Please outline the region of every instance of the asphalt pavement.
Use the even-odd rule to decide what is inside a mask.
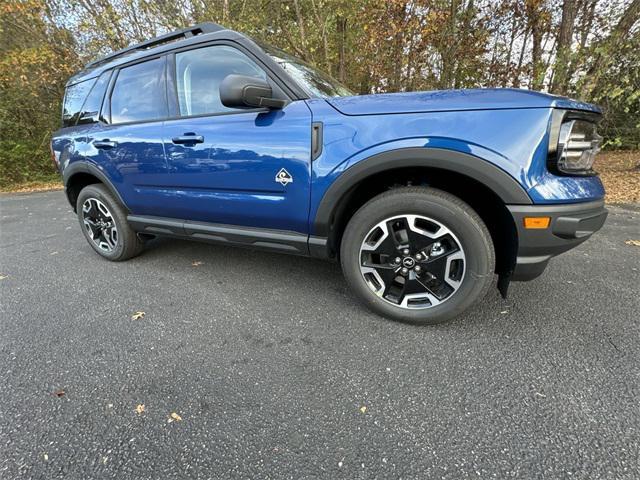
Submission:
[[[124,263],[111,263],[98,257],[85,241],[62,192],[0,195],[0,478],[235,479],[369,479],[374,478],[445,479],[639,479],[640,470],[640,248],[624,242],[640,239],[640,207],[612,207],[604,229],[578,248],[553,260],[544,276],[532,282],[512,284],[508,301],[492,290],[481,305],[451,323],[430,328],[398,324],[369,313],[353,299],[336,264],[311,259],[168,239],[153,241],[144,255]]]

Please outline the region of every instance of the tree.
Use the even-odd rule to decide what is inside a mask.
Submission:
[[[577,9],[577,4],[576,0],[563,0],[562,17],[557,40],[557,51],[553,81],[550,90],[554,93],[563,95],[567,94],[570,80],[572,75],[570,68],[572,40]]]

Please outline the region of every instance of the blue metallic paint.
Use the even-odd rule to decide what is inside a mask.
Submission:
[[[98,124],[89,134],[90,145],[86,152],[86,160],[101,169],[109,178],[130,211],[140,214],[155,215],[162,215],[162,197],[156,188],[168,180],[168,169],[162,139],[162,121],[136,124],[120,125],[108,125]],[[96,148],[93,142],[106,140],[116,142],[116,146],[109,149]]]
[[[555,176],[547,171],[548,131],[553,107],[598,111],[596,107],[538,93],[509,90],[478,90],[457,92],[431,92],[293,101],[282,111],[240,113],[111,126],[100,124],[62,129],[55,136],[52,144],[63,170],[68,163],[83,161],[93,163],[107,175],[133,214],[161,216],[310,233],[319,203],[329,187],[344,170],[376,154],[405,147],[440,148],[467,153],[506,172],[522,185],[535,204],[577,203],[601,199],[605,193],[598,177]],[[310,154],[311,121],[324,123],[322,155],[311,164]],[[171,138],[193,132],[206,138],[203,144],[174,145]],[[284,187],[275,182],[275,175],[282,166],[294,176],[294,182]],[[106,139],[118,142],[111,150],[97,150],[91,142]]]
[[[306,233],[309,207],[311,128],[311,113],[304,101],[289,103],[283,110],[240,113],[169,120],[164,123],[165,150],[170,171],[164,192],[165,198],[163,203],[166,216],[193,220],[295,231]],[[205,141],[200,144],[178,145],[172,143],[171,138],[192,133],[203,136]],[[293,178],[293,182],[283,186],[274,180],[280,168],[285,168]]]
[[[346,115],[400,114],[407,113],[446,111],[459,111],[534,108],[556,108],[582,110],[591,112],[600,113],[599,107],[591,104],[580,102],[566,98],[529,90],[506,88],[492,89],[470,89],[382,94],[332,98],[328,100],[337,110]]]
[[[376,154],[401,148],[416,147],[448,149],[470,154],[505,171],[521,184],[534,202],[543,204],[585,202],[601,198],[605,194],[599,177],[558,177],[547,172],[548,131],[552,109],[548,107],[487,110],[441,111],[406,113],[401,115],[371,114],[345,115],[332,106],[339,102],[341,106],[359,97],[349,97],[344,99],[332,99],[328,102],[320,99],[307,100],[313,111],[314,121],[324,122],[324,149],[321,156],[313,163],[313,177],[310,219],[314,218],[323,195],[339,175],[349,167]],[[387,104],[394,95],[390,94],[379,104]],[[517,92],[509,92],[512,99]],[[528,99],[530,94],[525,93],[523,98]],[[426,105],[414,107],[426,109]],[[396,109],[404,108],[398,103]],[[434,108],[433,102],[428,108]]]

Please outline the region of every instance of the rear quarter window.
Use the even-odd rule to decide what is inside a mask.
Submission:
[[[63,127],[67,127],[75,125],[77,123],[83,105],[91,89],[96,82],[96,77],[67,87],[64,98],[62,119]]]
[[[90,91],[81,109],[77,123],[80,124],[94,123],[98,121],[101,107],[106,90],[108,86],[111,75],[111,71],[107,71],[102,73]]]

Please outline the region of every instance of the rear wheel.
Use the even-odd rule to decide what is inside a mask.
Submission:
[[[341,245],[341,263],[347,281],[358,297],[372,310],[384,316],[411,323],[428,324],[444,322],[457,316],[485,295],[492,282],[495,261],[492,240],[486,227],[475,211],[457,197],[436,189],[421,187],[407,187],[391,190],[372,199],[355,213],[346,228]]]
[[[84,235],[90,245],[97,253],[111,261],[124,261],[137,255],[143,250],[143,243],[127,222],[126,212],[122,206],[102,184],[92,184],[82,189],[78,197],[76,207],[78,218]]]

